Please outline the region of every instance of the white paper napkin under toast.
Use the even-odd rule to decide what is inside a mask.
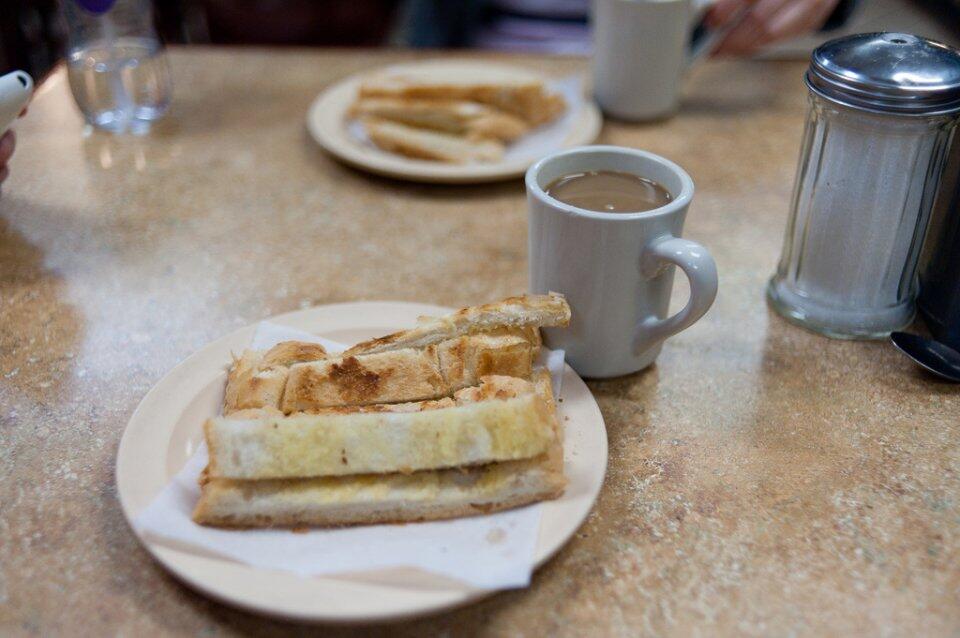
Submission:
[[[198,479],[207,462],[207,448],[203,444],[174,478],[135,519],[134,524],[139,534],[149,540],[208,555],[212,554],[259,568],[283,570],[306,576],[384,572],[398,568],[413,568],[482,589],[520,588],[529,584],[539,530],[541,505],[537,504],[496,514],[452,520],[400,525],[382,525],[294,532],[283,529],[253,530],[225,530],[197,525],[190,518],[200,493]],[[283,340],[298,340],[320,343],[333,353],[343,351],[343,345],[291,328],[263,321],[258,327],[251,345],[252,349],[267,349]],[[564,352],[543,349],[539,363],[550,369],[555,397],[559,395]]]

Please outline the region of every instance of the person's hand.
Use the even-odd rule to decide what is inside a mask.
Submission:
[[[0,139],[0,185],[9,176],[9,170],[8,163],[14,151],[16,142],[15,136],[12,129],[6,132]]]
[[[719,0],[708,12],[706,18],[707,25],[712,29],[722,28],[737,17],[745,7],[746,12],[738,23],[724,39],[715,51],[716,55],[749,55],[770,44],[818,30],[827,20],[840,0]]]
[[[8,163],[12,156],[16,145],[16,138],[12,128],[0,137],[0,185],[5,181],[9,174],[9,170]],[[18,117],[23,117],[27,111],[25,107]]]

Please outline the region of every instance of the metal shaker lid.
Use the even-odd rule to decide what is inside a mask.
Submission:
[[[903,33],[870,33],[849,36],[832,40],[822,45],[814,51],[806,77],[808,87],[821,96],[844,105],[873,111],[906,114],[929,115],[960,111],[960,50],[925,38]]]

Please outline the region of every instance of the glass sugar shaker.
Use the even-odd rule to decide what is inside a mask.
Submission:
[[[960,111],[960,50],[913,35],[896,33],[857,34],[830,41],[815,50],[805,78],[809,93],[809,108],[780,263],[766,290],[772,307],[789,320],[819,333],[838,338],[879,338],[910,323],[914,315],[917,284],[917,264],[946,155]]]

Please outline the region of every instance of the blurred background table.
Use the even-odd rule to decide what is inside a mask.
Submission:
[[[305,131],[304,115],[311,100],[327,83],[356,71],[417,56],[398,52],[175,48],[171,55],[176,90],[172,114],[145,138],[85,134],[60,67],[41,87],[28,115],[18,126],[19,143],[0,207],[0,634],[267,635],[292,627],[218,605],[176,583],[142,550],[122,516],[113,483],[114,456],[125,423],[143,394],[174,365],[212,339],[270,315],[317,304],[366,299],[395,299],[459,306],[493,299],[526,289],[525,200],[520,180],[472,188],[417,185],[371,177],[340,165],[318,149]],[[710,62],[691,76],[682,111],[670,121],[641,126],[607,122],[599,141],[642,148],[673,158],[690,172],[698,186],[686,234],[710,247],[717,259],[722,286],[714,308],[696,326],[668,342],[655,368],[624,378],[590,383],[607,423],[611,447],[607,481],[594,512],[570,543],[534,577],[532,585],[442,616],[379,629],[383,635],[957,635],[960,622],[960,390],[921,375],[886,343],[833,342],[792,327],[767,310],[762,291],[779,253],[805,109],[801,62]],[[560,75],[586,69],[583,59],[510,58]]]

